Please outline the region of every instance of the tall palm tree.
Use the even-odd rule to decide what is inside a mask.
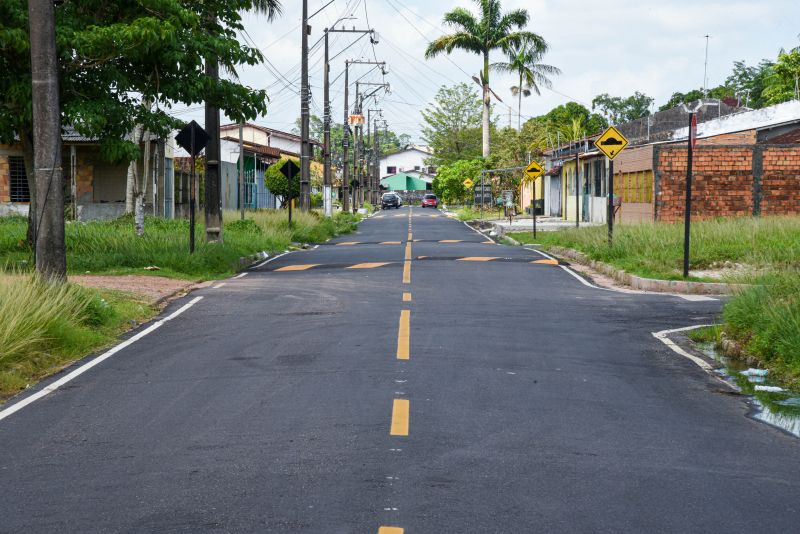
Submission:
[[[432,58],[444,52],[450,54],[455,48],[481,55],[483,59],[483,65],[480,82],[483,89],[483,144],[482,151],[484,159],[489,156],[489,147],[490,97],[489,76],[490,66],[489,55],[492,50],[519,47],[527,42],[539,47],[547,48],[545,40],[537,34],[523,30],[530,18],[526,9],[517,9],[503,14],[500,0],[473,0],[477,5],[479,13],[478,19],[472,12],[464,8],[456,8],[444,15],[443,22],[455,30],[455,33],[443,36],[430,43],[425,53],[425,58]]]
[[[535,43],[525,43],[521,46],[510,46],[506,51],[508,58],[507,62],[498,62],[491,65],[492,70],[519,75],[519,84],[510,88],[513,95],[518,97],[518,131],[521,127],[521,104],[523,95],[528,98],[534,91],[537,95],[541,94],[540,86],[548,88],[552,87],[552,83],[548,76],[553,76],[561,73],[560,69],[540,62],[547,49],[546,45],[542,46]]]

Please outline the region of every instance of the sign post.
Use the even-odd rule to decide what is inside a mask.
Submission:
[[[535,239],[537,235],[536,214],[536,183],[539,177],[541,177],[545,172],[543,167],[535,161],[532,161],[523,172],[530,181],[531,179],[532,187],[531,211],[533,222],[533,233]]]
[[[175,138],[178,144],[190,154],[190,211],[189,242],[190,254],[194,253],[195,245],[195,222],[196,200],[196,187],[195,166],[196,156],[204,149],[210,138],[203,128],[193,120],[182,129]]]
[[[626,137],[618,130],[615,127],[611,126],[595,141],[595,145],[609,160],[608,197],[607,215],[608,233],[608,241],[610,247],[613,242],[614,202],[614,170],[613,161],[629,143]]]
[[[689,273],[690,235],[691,213],[691,202],[693,170],[693,151],[696,144],[697,128],[697,117],[696,112],[690,112],[690,117],[688,147],[687,160],[687,176],[686,187],[685,210],[684,233],[684,242],[683,275],[684,278],[688,277]]]
[[[300,167],[296,164],[294,160],[290,159],[280,168],[280,172],[287,178],[287,189],[288,211],[288,225],[291,230],[292,224],[292,187],[293,177],[300,171]]]

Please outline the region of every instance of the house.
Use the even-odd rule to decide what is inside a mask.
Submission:
[[[409,191],[428,191],[432,189],[432,178],[426,175],[422,175],[417,173],[405,172],[400,172],[381,179],[380,184],[381,189],[391,191],[398,191],[402,192]]]
[[[407,145],[400,151],[381,157],[379,166],[381,179],[403,172],[414,171],[421,172],[430,175],[435,175],[436,171],[435,167],[427,164],[426,161],[430,159],[432,155],[432,151],[429,147],[418,145]]]
[[[758,110],[736,108],[720,103],[705,107],[699,116],[693,163],[693,218],[708,218],[765,214],[784,215],[800,214],[800,101],[792,101]],[[614,191],[617,220],[621,222],[676,221],[683,219],[686,180],[689,127],[689,115],[680,107],[618,127],[632,142],[614,161]],[[578,142],[558,147],[546,153],[545,213],[575,221],[577,209],[581,221],[606,222],[609,162],[593,148],[593,136]],[[580,194],[575,198],[575,158],[579,161]],[[554,184],[561,191],[553,191]]]
[[[106,161],[101,155],[98,140],[84,136],[71,127],[62,128],[62,165],[65,188],[65,202],[78,220],[110,219],[122,215],[125,210],[128,165]],[[173,160],[174,154],[174,141],[170,139],[151,139],[150,179],[146,185],[145,198],[146,213],[172,218],[175,212]],[[0,149],[0,215],[15,214],[27,215],[30,199],[22,149],[21,145],[2,145]]]

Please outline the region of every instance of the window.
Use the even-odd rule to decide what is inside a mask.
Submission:
[[[604,182],[603,178],[604,164],[605,162],[601,160],[594,161],[594,196],[599,197],[604,196]]]
[[[9,156],[10,184],[10,202],[30,202],[30,196],[23,158],[16,156]]]
[[[395,166],[387,166],[386,169],[386,173],[391,175],[392,174],[396,174],[397,172],[397,167]]]
[[[414,170],[417,171],[421,170],[420,169],[420,166],[414,166]]]

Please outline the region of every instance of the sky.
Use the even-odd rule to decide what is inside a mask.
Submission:
[[[779,50],[800,46],[800,3],[796,0],[728,1],[652,0],[502,0],[503,10],[525,8],[530,14],[528,29],[541,35],[550,45],[543,62],[561,68],[562,74],[553,78],[553,89],[522,99],[522,118],[540,115],[567,101],[576,101],[590,108],[595,95],[627,96],[638,90],[654,98],[656,107],[664,104],[675,90],[683,92],[703,87],[706,34],[708,38],[708,87],[723,83],[737,59],[753,65],[765,58],[774,60]],[[430,41],[450,31],[442,25],[442,14],[458,5],[476,12],[475,0],[332,0],[309,0],[309,15],[325,7],[310,20],[312,31],[308,42],[314,46],[310,56],[311,112],[321,117],[323,104],[322,77],[322,31],[338,21],[337,28],[376,29],[379,44],[372,46],[366,37],[354,42],[358,35],[338,33],[330,36],[332,117],[339,123],[343,118],[343,72],[345,58],[386,61],[389,74],[384,75],[368,66],[351,66],[350,82],[360,77],[363,82],[389,82],[391,92],[370,103],[369,108],[381,109],[390,129],[422,144],[420,111],[430,104],[439,86],[471,81],[481,67],[481,58],[460,51],[425,61],[424,51]],[[252,122],[290,132],[300,114],[300,0],[282,0],[283,13],[271,23],[261,15],[246,14],[242,42],[259,47],[269,63],[239,70],[240,82],[255,88],[266,88],[271,96],[267,115]],[[512,76],[492,73],[490,85],[503,102],[494,104],[499,124],[517,123],[517,103],[509,88],[517,83]],[[203,123],[202,108],[177,106],[173,109],[178,117]],[[490,60],[502,61],[502,53],[496,50]]]

